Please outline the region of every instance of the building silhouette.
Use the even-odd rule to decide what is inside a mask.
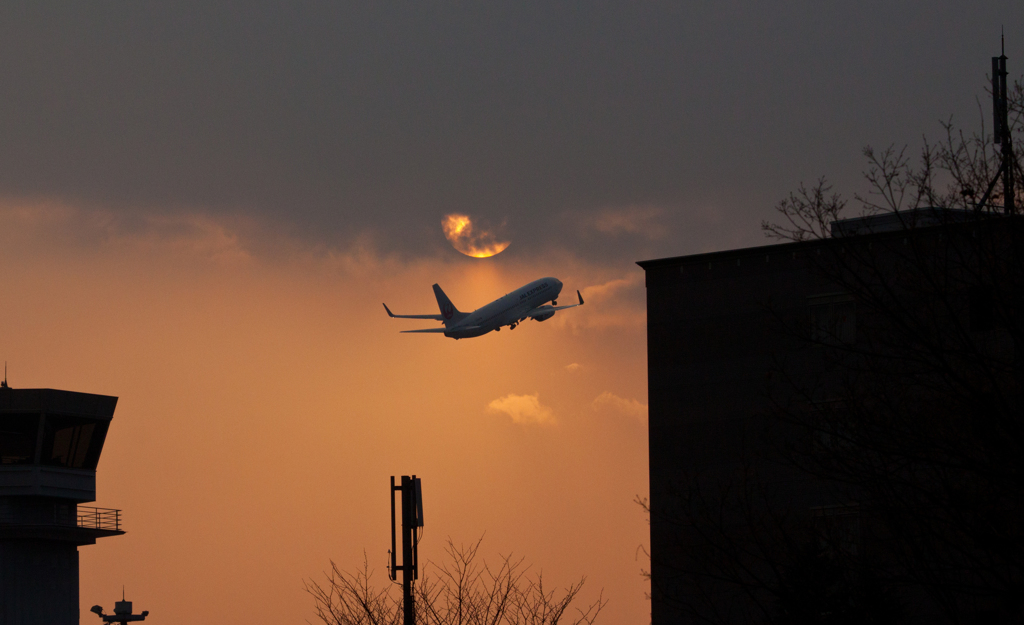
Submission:
[[[120,510],[82,506],[96,499],[96,469],[118,398],[114,397],[50,389],[11,389],[4,383],[0,388],[0,623],[7,625],[70,625],[79,623],[79,546],[94,544],[98,538],[122,535]]]
[[[831,237],[640,262],[647,285],[652,623],[852,622],[838,612],[885,614],[885,622],[990,622],[1021,618],[1021,563],[1014,561],[1021,531],[1001,528],[1024,508],[1013,467],[1023,452],[1019,392],[1022,373],[1014,347],[1024,334],[1017,321],[1024,285],[1020,270],[1024,237],[1017,217],[948,210],[924,209],[832,223]],[[895,422],[893,450],[885,447],[881,421]],[[944,461],[953,466],[949,477],[935,468]]]

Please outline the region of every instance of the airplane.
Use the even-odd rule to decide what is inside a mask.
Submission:
[[[557,298],[563,287],[562,282],[552,276],[533,281],[470,313],[460,312],[446,295],[437,283],[432,286],[441,314],[409,315],[396,315],[384,304],[385,309],[390,318],[430,319],[442,322],[445,327],[402,331],[404,333],[442,333],[447,337],[458,339],[477,337],[493,331],[499,331],[504,325],[514,330],[520,322],[530,318],[540,322],[553,317],[556,311],[583,305],[584,300],[577,289],[578,304],[557,306]]]

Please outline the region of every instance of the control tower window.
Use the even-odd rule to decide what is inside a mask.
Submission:
[[[34,459],[36,438],[38,433],[39,414],[7,414],[0,416],[0,464],[4,465],[15,464],[31,464]]]
[[[89,419],[57,415],[46,415],[46,435],[43,446],[41,462],[45,464],[76,468],[95,469],[105,433],[105,425]]]

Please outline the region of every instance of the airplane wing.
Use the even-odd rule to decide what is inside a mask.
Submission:
[[[400,333],[442,333],[449,330],[458,331],[471,331],[480,329],[480,326],[465,326],[467,327],[447,328],[434,328],[403,331]]]
[[[397,315],[391,312],[389,308],[384,304],[383,304],[386,311],[389,317],[396,318],[426,319],[430,319],[439,321],[443,321],[443,317],[439,314],[415,315]]]
[[[579,300],[578,304],[567,305],[563,306],[544,306],[530,310],[526,315],[526,316],[531,318],[544,316],[545,319],[556,311],[584,305],[584,300],[577,289],[577,295]]]
[[[566,308],[572,308],[583,305],[583,295],[580,294],[580,291],[577,291],[577,295],[580,299],[580,303],[576,304],[570,304],[566,306],[551,306],[550,310],[563,310]]]
[[[577,291],[578,304],[568,305],[562,306],[558,306],[551,308],[554,310],[560,310],[580,306],[584,304],[584,301],[578,289]]]

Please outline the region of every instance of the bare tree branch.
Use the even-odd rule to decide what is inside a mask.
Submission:
[[[415,587],[417,623],[428,625],[593,625],[606,602],[601,594],[594,602],[582,607],[572,607],[583,587],[585,578],[559,592],[545,590],[542,575],[530,576],[522,558],[502,555],[496,568],[477,558],[482,538],[472,544],[456,546],[449,538],[445,548],[446,559],[442,563],[427,562]],[[324,581],[307,580],[305,589],[313,597],[317,616],[325,625],[397,625],[403,619],[402,600],[391,583],[378,590],[371,582],[372,574],[364,555],[363,569],[352,574],[341,570],[332,562]]]

